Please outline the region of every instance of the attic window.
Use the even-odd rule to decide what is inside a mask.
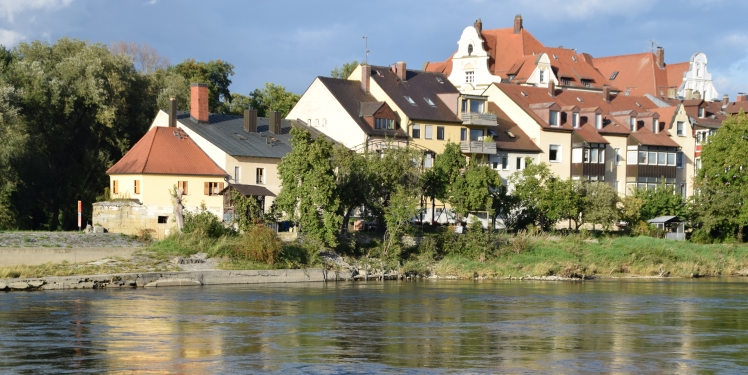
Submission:
[[[428,97],[424,97],[424,100],[432,107],[436,107],[435,103],[429,98]]]
[[[624,95],[627,96],[629,96],[631,92],[631,89],[628,89],[626,90]]]
[[[246,138],[242,135],[238,133],[233,133],[233,135],[236,139],[241,140],[246,140]]]
[[[570,84],[570,80],[567,78],[561,78],[561,84],[567,86],[571,85]]]
[[[526,92],[522,91],[521,94],[522,95],[525,97],[529,96],[528,95]]]
[[[619,72],[618,71],[614,71],[611,75],[610,80],[614,80],[617,76]]]
[[[473,46],[474,45],[470,44],[468,46],[467,52],[468,50],[468,55],[471,55],[473,51]]]
[[[572,58],[574,62],[577,62],[577,59],[575,55],[572,55]]]
[[[582,79],[582,81],[581,81],[583,86],[586,87],[591,87],[591,83],[592,81],[588,79]]]
[[[377,70],[372,70],[374,73],[381,77],[383,77],[383,75]]]
[[[558,60],[558,58],[556,54],[554,54],[552,55],[555,60]]]
[[[510,131],[506,131],[506,134],[511,138],[515,138],[516,136]]]
[[[579,102],[583,102],[584,101],[580,98],[578,97],[576,98]]]
[[[441,84],[443,84],[443,81],[441,77],[436,77],[436,80]]]
[[[404,96],[404,97],[411,105],[416,106],[417,106],[417,105],[414,100],[410,97],[408,96]]]
[[[635,102],[635,103],[638,107],[642,107],[642,106],[639,102]]]

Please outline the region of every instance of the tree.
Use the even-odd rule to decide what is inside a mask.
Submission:
[[[410,147],[399,147],[389,144],[379,152],[366,152],[366,156],[371,176],[370,184],[370,191],[367,206],[380,224],[384,224],[384,216],[385,210],[390,204],[391,196],[399,187],[420,193],[420,164],[424,155],[419,151]]]
[[[744,227],[748,225],[748,168],[746,155],[748,155],[748,116],[742,111],[723,122],[722,126],[708,141],[703,147],[701,155],[702,161],[702,167],[698,172],[695,186],[700,192],[700,196],[697,200],[697,211],[706,224],[713,228],[720,228],[724,231],[734,232],[739,241],[743,240]],[[727,208],[722,204],[727,203]]]
[[[464,173],[458,176],[453,184],[452,195],[449,201],[456,213],[465,216],[469,212],[486,211],[489,216],[493,216],[494,210],[494,204],[493,200],[497,197],[496,193],[502,184],[497,172],[489,167],[484,165],[479,165],[471,161]]]
[[[13,51],[14,57],[0,75],[0,87],[14,87],[13,105],[18,111],[13,126],[15,134],[25,134],[26,141],[10,161],[15,186],[10,197],[17,227],[31,229],[72,229],[77,226],[76,200],[83,200],[84,216],[90,217],[91,204],[109,182],[104,171],[144,134],[156,112],[155,99],[150,78],[138,73],[127,58],[112,54],[104,44],[93,44],[75,39],[61,38],[54,44],[39,42],[21,43]]]
[[[340,199],[336,196],[335,169],[332,163],[333,149],[332,142],[325,137],[312,138],[307,130],[294,127],[291,131],[292,137],[292,151],[285,156],[278,165],[278,172],[281,183],[281,190],[275,201],[275,208],[286,214],[290,219],[299,224],[300,232],[323,245],[333,247],[337,245],[337,233],[342,220],[339,214]]]
[[[553,222],[564,221],[574,221],[575,228],[577,231],[583,222],[582,216],[585,196],[585,187],[582,182],[569,179],[564,180],[556,178],[552,178],[548,183],[547,187],[549,195],[553,197],[553,202],[549,202],[550,206],[548,210],[547,218]]]
[[[384,235],[380,257],[382,272],[384,272],[385,267],[385,263],[390,263],[398,259],[402,250],[402,245],[401,240],[410,219],[414,217],[418,211],[418,197],[412,190],[408,190],[402,186],[397,186],[391,196],[390,204],[384,208],[384,219],[386,226],[386,230]]]
[[[358,66],[359,64],[357,60],[354,60],[348,63],[344,63],[340,68],[336,65],[334,69],[330,72],[330,76],[333,78],[347,79],[351,74]]]
[[[231,93],[231,100],[228,102],[223,102],[222,107],[219,111],[220,113],[233,114],[231,115],[243,116],[244,111],[251,108],[251,98],[247,96],[241,94],[235,93]]]
[[[262,89],[256,89],[249,95],[251,107],[257,110],[259,117],[267,117],[269,112],[273,111],[277,111],[281,113],[281,117],[285,117],[300,99],[299,95],[293,93],[286,90],[283,86],[268,82]]]
[[[234,209],[234,217],[233,219],[239,230],[248,233],[262,220],[262,209],[259,204],[258,199],[253,196],[246,196],[233,189],[231,197]]]
[[[615,190],[611,185],[601,182],[592,182],[584,184],[585,193],[583,198],[582,215],[584,222],[593,224],[593,230],[596,224],[601,224],[605,230],[617,219],[617,211],[616,207],[619,200],[618,195]]]
[[[333,152],[333,162],[336,168],[336,194],[340,200],[340,204],[342,220],[342,228],[341,233],[345,234],[347,231],[349,220],[352,213],[356,208],[368,205],[371,195],[372,177],[366,155],[357,153],[349,149],[343,145],[339,144],[334,147]]]
[[[159,55],[156,49],[145,43],[140,43],[119,41],[111,44],[110,50],[113,54],[118,55],[126,56],[141,73],[148,75],[157,70],[161,70],[167,67],[169,63],[169,61],[166,57]]]
[[[182,62],[168,69],[167,72],[174,72],[180,75],[191,83],[207,83],[209,92],[209,112],[218,113],[223,107],[221,102],[231,102],[232,97],[229,88],[231,81],[229,77],[234,75],[233,64],[220,60],[212,60],[207,63],[203,62],[198,62],[193,59],[187,59]]]
[[[190,82],[181,75],[173,71],[159,71],[152,75],[155,77],[153,78],[159,88],[157,99],[157,107],[163,109],[168,109],[170,98],[175,98],[177,103],[178,110],[186,111],[190,111]]]
[[[664,180],[654,189],[637,189],[633,191],[633,196],[641,199],[643,203],[641,209],[641,220],[645,221],[660,216],[666,215],[679,216],[683,218],[688,218],[689,214],[688,209],[683,198],[672,185],[666,185]]]
[[[23,152],[28,137],[24,130],[19,118],[19,108],[14,105],[18,99],[17,91],[11,86],[7,85],[5,86],[0,86],[0,230],[5,229],[12,229],[16,227],[15,217],[18,212],[14,212],[11,198],[16,188],[18,181],[17,175],[12,167],[12,163],[14,156]]]
[[[460,150],[459,145],[449,140],[442,153],[437,156],[432,168],[423,173],[421,183],[424,196],[432,200],[432,221],[434,220],[435,200],[437,199],[443,202],[447,202],[453,196],[452,192],[454,184],[459,177],[466,165],[466,161]]]
[[[557,190],[555,183],[556,177],[553,176],[547,164],[543,163],[535,164],[528,161],[527,167],[520,171],[515,172],[510,176],[509,180],[514,186],[514,194],[519,201],[518,209],[525,211],[521,215],[527,215],[528,218],[545,230],[549,230],[556,221],[558,217],[556,213],[551,211],[555,209],[556,201],[555,190]]]

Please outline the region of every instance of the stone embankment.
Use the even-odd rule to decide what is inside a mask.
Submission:
[[[328,280],[328,273],[321,269],[290,269],[286,270],[258,270],[254,271],[244,270],[233,271],[217,270],[177,272],[163,272],[129,273],[105,275],[83,276],[48,277],[0,280],[0,291],[27,290],[58,290],[81,289],[155,287],[242,284],[277,283],[322,282]]]

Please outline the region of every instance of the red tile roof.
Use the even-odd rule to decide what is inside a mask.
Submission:
[[[162,127],[154,127],[135,144],[119,161],[105,173],[110,174],[160,174],[225,176],[226,172],[213,162],[185,132],[178,128]]]

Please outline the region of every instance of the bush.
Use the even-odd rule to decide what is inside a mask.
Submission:
[[[200,236],[204,236],[210,238],[218,238],[230,232],[230,229],[226,228],[219,220],[217,216],[207,210],[208,209],[203,201],[197,213],[189,212],[184,212],[184,226],[181,232],[188,233],[194,233]]]
[[[241,260],[248,260],[273,265],[278,261],[282,251],[282,244],[273,230],[263,225],[256,225],[250,229],[248,233],[243,234],[237,244],[233,252],[234,257]]]

